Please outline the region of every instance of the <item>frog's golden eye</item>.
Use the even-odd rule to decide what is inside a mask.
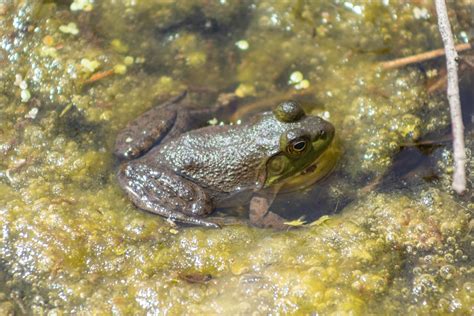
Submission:
[[[289,155],[295,157],[300,155],[305,152],[305,151],[308,147],[308,144],[309,140],[303,137],[294,140],[290,142],[287,146],[286,150]]]
[[[300,152],[304,151],[307,145],[307,144],[306,140],[300,140],[291,144],[293,152]]]
[[[304,153],[309,149],[311,144],[310,141],[310,137],[304,130],[300,129],[293,129],[281,135],[280,140],[280,150],[286,152],[288,156],[293,157],[297,157]]]

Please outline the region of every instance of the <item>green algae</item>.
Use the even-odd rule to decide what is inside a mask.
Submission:
[[[449,194],[450,148],[443,148],[433,154],[442,179],[439,184],[415,183],[403,191],[366,193],[318,225],[280,233],[241,225],[227,226],[221,230],[173,227],[162,218],[139,211],[127,200],[115,182],[112,148],[116,132],[141,111],[189,86],[208,91],[231,91],[240,84],[251,86],[256,97],[263,99],[294,88],[288,81],[292,73],[299,70],[308,81],[315,113],[326,115],[335,124],[344,152],[335,175],[334,191],[338,197],[363,187],[363,179],[385,174],[401,145],[448,126],[448,114],[444,98],[426,93],[427,72],[417,67],[385,72],[378,68],[378,61],[436,48],[441,44],[433,15],[417,18],[413,11],[425,9],[408,3],[385,6],[378,1],[349,2],[333,1],[178,1],[102,1],[94,3],[91,11],[72,11],[65,1],[0,3],[0,180],[0,250],[1,274],[0,312],[112,314],[148,313],[157,314],[335,314],[350,313],[473,314],[472,237],[472,204]],[[469,28],[469,1],[455,4],[460,20],[452,20],[456,34]],[[90,83],[86,82],[93,74],[111,70],[118,66],[127,68]],[[206,283],[192,283],[180,277],[185,274],[211,275]],[[61,31],[61,25],[76,24],[77,34]],[[234,43],[245,39],[250,47],[241,51]],[[23,103],[24,90],[32,96]]]

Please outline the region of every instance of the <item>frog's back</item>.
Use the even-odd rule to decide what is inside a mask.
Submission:
[[[219,192],[229,193],[257,187],[263,184],[264,179],[260,179],[257,170],[261,170],[259,165],[267,154],[263,144],[255,141],[256,129],[248,126],[221,126],[206,128],[183,134],[161,146],[147,155],[146,159],[152,159],[154,163],[164,164],[173,170],[203,187]]]

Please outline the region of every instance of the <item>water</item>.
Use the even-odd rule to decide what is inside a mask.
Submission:
[[[274,1],[182,1],[178,3],[113,1],[73,2],[80,11],[71,11],[71,1],[4,3],[0,5],[0,186],[1,264],[0,310],[39,314],[48,312],[81,313],[219,314],[402,313],[431,314],[472,314],[472,191],[460,198],[450,191],[452,161],[449,138],[449,115],[443,92],[427,94],[426,85],[444,65],[441,59],[386,72],[376,67],[380,62],[441,47],[432,4],[395,2],[339,1]],[[195,101],[206,106],[222,92],[236,92],[239,96],[237,111],[244,117],[249,103],[259,112],[290,96],[303,101],[307,110],[326,118],[335,124],[341,153],[335,169],[329,176],[304,190],[279,195],[271,209],[291,220],[301,219],[314,225],[287,231],[274,231],[233,224],[221,230],[171,226],[163,219],[136,209],[117,186],[115,176],[116,162],[111,154],[116,134],[126,123],[156,103],[176,94],[188,86]],[[468,148],[472,150],[472,72],[467,69],[461,87]],[[454,34],[470,34],[472,5],[468,1],[452,3]],[[323,214],[329,217],[315,223]]]

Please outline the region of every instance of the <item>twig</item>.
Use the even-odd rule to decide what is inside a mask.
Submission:
[[[452,137],[451,135],[447,135],[437,139],[432,140],[428,140],[413,142],[409,142],[400,144],[400,147],[414,147],[428,145],[436,145],[447,142],[451,142],[452,141]]]
[[[441,75],[440,76],[436,81],[432,82],[427,86],[427,90],[429,94],[437,93],[445,88],[447,83],[447,73],[446,69],[443,68],[441,71]],[[459,67],[459,72],[458,70],[461,80],[462,80],[463,73],[464,73],[468,66],[467,64],[461,64]]]
[[[108,77],[114,74],[114,70],[108,70],[100,72],[94,74],[89,78],[83,81],[84,84],[89,84],[100,80],[104,78]]]
[[[474,58],[473,58],[474,56],[464,56],[464,58],[462,60],[463,62],[472,68],[474,68]]]
[[[393,69],[402,67],[407,65],[421,62],[443,56],[445,55],[445,50],[442,48],[418,54],[381,63],[381,67],[385,70]],[[465,43],[463,44],[459,44],[454,47],[456,51],[460,52],[474,48],[473,45],[469,43]]]
[[[450,110],[452,126],[454,161],[454,170],[452,187],[458,194],[462,194],[466,189],[466,180],[465,167],[466,159],[464,139],[464,129],[461,110],[458,81],[457,64],[458,56],[454,46],[454,42],[446,6],[445,0],[435,0],[436,11],[438,16],[438,25],[445,49],[447,69],[447,94]]]
[[[429,82],[427,89],[428,93],[430,94],[441,91],[442,89],[443,91],[446,86],[447,80],[447,72],[445,68],[443,68],[440,70],[440,74],[436,81]]]

